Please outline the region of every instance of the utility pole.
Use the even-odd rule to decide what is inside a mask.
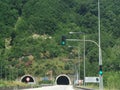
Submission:
[[[79,49],[78,54],[79,67],[78,66],[79,74],[78,79],[80,80],[81,75],[80,70],[81,70],[80,65],[81,67],[80,62],[80,43],[79,41],[78,51]]]
[[[86,74],[85,61],[85,34],[84,37],[84,41],[83,39],[84,43],[84,56],[83,54],[84,60],[84,88],[85,86],[85,78]]]
[[[100,66],[102,70],[102,57],[101,44],[101,36],[100,32],[101,34],[100,30],[101,32],[100,27],[100,0],[98,0],[98,36],[99,50],[99,68]],[[101,75],[99,74],[100,81],[99,84],[99,90],[103,90],[103,75]]]

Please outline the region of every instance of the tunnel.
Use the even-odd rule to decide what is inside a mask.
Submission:
[[[62,74],[58,76],[57,76],[56,80],[56,84],[59,85],[70,85],[71,83],[70,79],[67,75],[63,74]]]
[[[29,75],[25,75],[21,77],[21,82],[31,84],[29,83],[34,84],[35,82],[35,80],[33,76]]]

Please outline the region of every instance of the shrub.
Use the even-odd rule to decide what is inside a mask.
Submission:
[[[104,80],[104,86],[110,90],[120,90],[120,80],[119,82],[120,78],[120,72],[116,72],[112,71],[114,72],[109,72],[105,73]]]

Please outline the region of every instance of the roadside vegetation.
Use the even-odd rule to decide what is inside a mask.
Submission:
[[[83,79],[83,42],[77,43],[79,42],[69,42],[67,41],[65,46],[61,46],[61,36],[64,35],[68,38],[79,39],[83,39],[83,35],[69,35],[68,33],[72,31],[85,33],[86,38],[94,41],[98,43],[98,15],[97,0],[0,0],[0,77],[1,81],[0,86],[6,86],[6,83],[11,83],[8,81],[13,81],[11,85],[14,85],[14,81],[22,76],[26,74],[31,74],[31,75],[39,78],[40,77],[51,76],[47,72],[51,71],[54,79],[58,74],[65,73],[71,75],[75,74],[75,68],[79,68],[78,61],[78,48],[75,47],[80,46],[80,60],[81,64],[80,68],[81,75],[81,79]],[[120,76],[119,78],[120,70],[120,30],[119,31],[120,23],[120,0],[100,0],[101,18],[101,43],[103,62],[103,71],[104,87],[110,89],[112,88],[118,90],[120,89]],[[86,58],[86,76],[98,76],[99,69],[98,62],[98,47],[94,44],[86,41],[86,52],[85,50]],[[70,48],[68,46],[74,46]]]
[[[27,87],[28,85],[24,83],[22,83],[18,81],[10,81],[0,80],[0,88],[3,87]]]

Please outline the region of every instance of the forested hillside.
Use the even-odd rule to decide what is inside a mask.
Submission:
[[[78,51],[75,47],[80,45],[80,56],[81,64],[80,68],[82,76],[80,76],[83,80],[83,42],[77,43],[79,42],[69,42],[67,41],[65,46],[60,45],[61,37],[62,35],[66,35],[67,38],[82,39],[85,34],[86,37],[86,39],[92,40],[98,43],[98,0],[0,0],[0,71],[0,75],[1,79],[15,80],[18,77],[20,77],[25,74],[31,74],[38,77],[43,77],[48,71],[52,70],[54,76],[55,76],[61,73],[72,74],[74,73],[74,67],[73,63],[76,64],[78,63],[77,58],[78,60]],[[103,65],[103,73],[104,81],[106,86],[112,85],[111,81],[116,82],[116,86],[120,84],[119,80],[120,68],[120,29],[119,31],[120,25],[120,0],[100,0],[101,18],[101,42]],[[86,52],[85,50],[86,58],[86,76],[97,76],[99,68],[98,65],[98,47],[94,44],[86,41]],[[68,35],[72,31],[79,32],[83,32],[84,34],[77,35]],[[74,47],[71,48],[67,47],[70,45]],[[12,73],[13,76],[11,76],[11,71]]]

